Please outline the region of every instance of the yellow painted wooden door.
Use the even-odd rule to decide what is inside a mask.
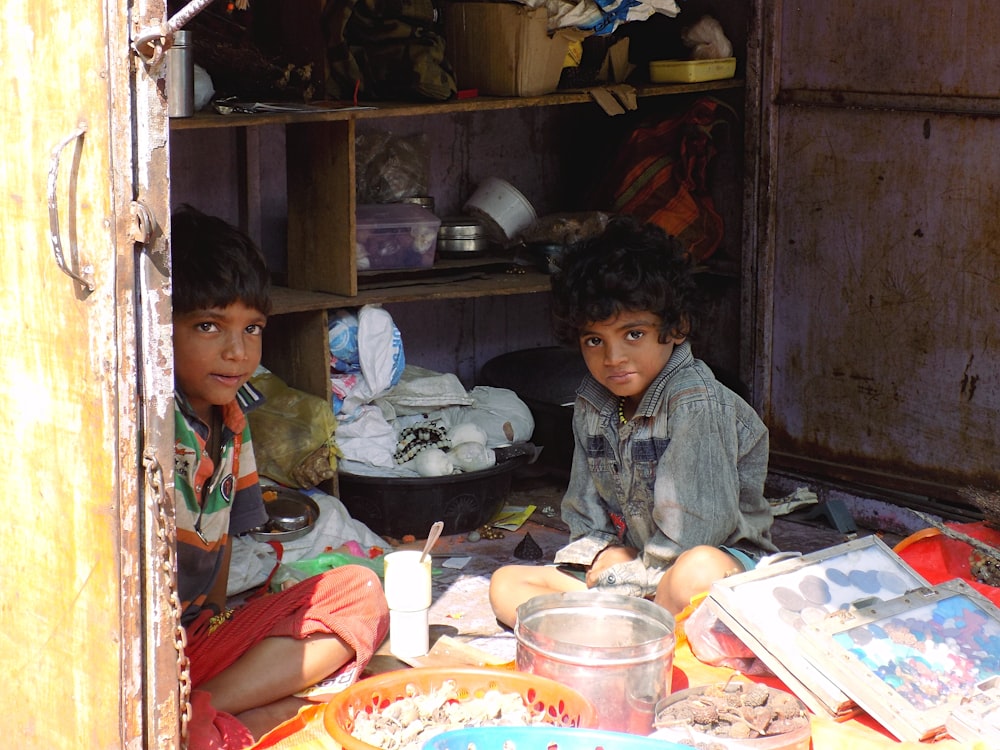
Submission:
[[[178,732],[178,671],[165,551],[169,534],[157,522],[169,509],[170,403],[172,387],[167,286],[161,224],[168,204],[166,126],[156,73],[130,52],[130,35],[163,14],[163,5],[91,0],[6,0],[0,22],[0,406],[0,486],[4,495],[0,523],[0,712],[4,723],[0,746],[22,748],[134,748],[175,746]]]

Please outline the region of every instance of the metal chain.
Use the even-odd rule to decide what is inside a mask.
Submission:
[[[151,448],[147,448],[143,454],[143,465],[145,469],[149,486],[153,493],[156,511],[156,536],[163,550],[162,568],[167,582],[169,603],[176,629],[174,645],[178,655],[178,675],[180,710],[179,716],[181,748],[188,748],[188,729],[192,714],[191,699],[192,686],[190,674],[190,662],[186,652],[187,641],[185,629],[181,623],[181,603],[178,591],[174,541],[168,535],[170,520],[167,515],[164,502],[165,496],[162,467]]]

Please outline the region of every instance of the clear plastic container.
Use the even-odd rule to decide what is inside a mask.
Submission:
[[[410,268],[425,268],[433,265],[441,220],[430,211],[418,205],[407,203],[392,204],[361,204],[356,209],[356,248],[359,271]]]

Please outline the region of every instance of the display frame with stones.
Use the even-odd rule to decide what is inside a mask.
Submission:
[[[890,600],[912,590],[931,587],[929,583],[880,539],[872,535],[764,566],[716,581],[711,588],[705,601],[719,619],[754,652],[767,667],[814,712],[827,713],[840,720],[861,712],[856,703],[819,667],[806,658],[798,645],[799,630],[836,610],[847,609],[860,603]],[[827,603],[816,602],[820,589],[815,580],[825,582]],[[795,605],[800,605],[799,620],[788,614]]]
[[[899,740],[906,742],[933,741],[945,735],[948,716],[979,690],[983,683],[1000,676],[1000,609],[960,578],[927,588],[914,590],[892,600],[871,603],[834,614],[799,631],[798,643],[806,657],[820,667],[861,707]]]

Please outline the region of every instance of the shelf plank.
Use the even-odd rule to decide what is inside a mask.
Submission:
[[[454,113],[564,105],[593,102],[591,91],[601,86],[530,97],[494,97],[484,96],[444,102],[364,102],[361,108],[351,108],[344,102],[335,103],[342,108],[304,112],[276,112],[256,114],[239,114],[220,115],[212,111],[197,112],[193,117],[170,119],[171,130],[245,127],[280,124],[440,115]],[[743,89],[745,80],[733,78],[724,80],[683,84],[646,84],[634,86],[637,97],[641,98],[688,94],[729,89]]]
[[[543,293],[550,290],[550,276],[537,271],[525,269],[523,273],[489,272],[471,273],[458,276],[450,275],[422,278],[411,283],[392,282],[392,285],[360,287],[356,296],[348,296],[300,290],[277,286],[272,288],[271,295],[273,305],[272,316],[301,312],[361,306],[369,304],[468,298],[490,296]]]

